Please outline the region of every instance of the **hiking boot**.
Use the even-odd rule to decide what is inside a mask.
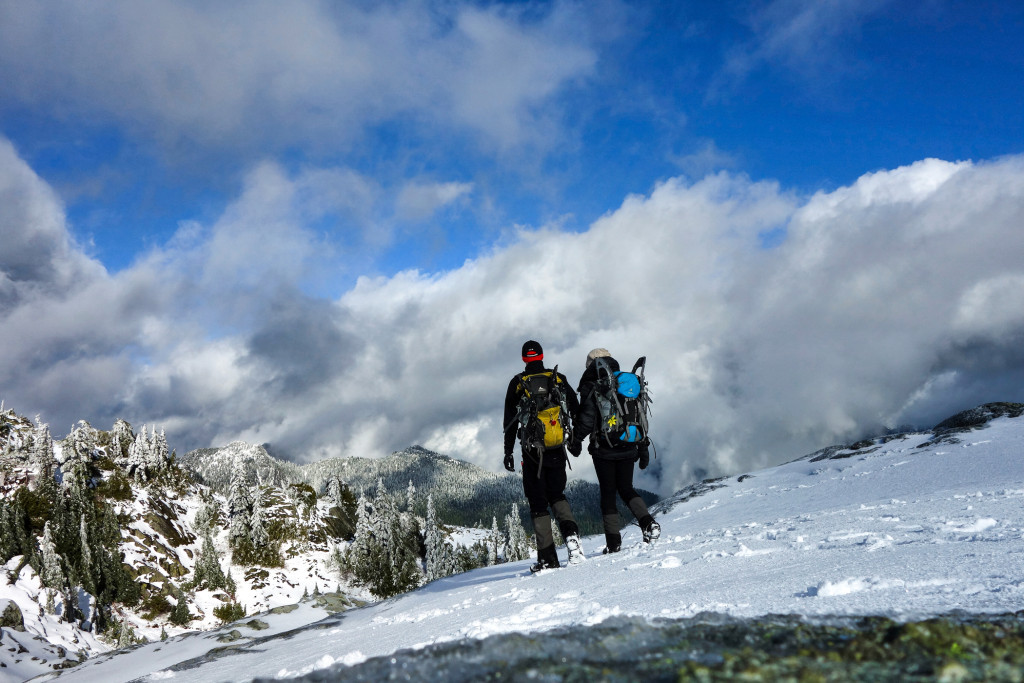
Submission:
[[[538,561],[530,567],[531,573],[536,573],[545,569],[559,568],[560,566],[556,550],[554,544],[538,550]]]
[[[573,534],[566,537],[565,540],[566,546],[568,550],[568,564],[573,565],[578,564],[584,561],[585,557],[579,536],[575,534]]]
[[[602,553],[606,554],[618,552],[621,550],[621,535],[618,533],[606,533],[606,545]]]
[[[651,543],[660,538],[661,530],[660,524],[652,519],[649,525],[643,529],[643,541],[646,543]]]
[[[530,572],[534,574],[544,570],[549,569],[560,568],[560,565],[557,561],[553,564],[542,560],[539,560],[530,567]]]

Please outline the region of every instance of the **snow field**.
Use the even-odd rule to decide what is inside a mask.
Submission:
[[[986,429],[959,435],[961,443],[941,443],[920,448],[929,435],[914,435],[817,463],[806,459],[718,483],[719,487],[656,513],[664,531],[656,545],[644,545],[635,526],[626,527],[621,552],[602,556],[603,536],[583,539],[587,562],[530,576],[529,561],[493,566],[439,580],[409,594],[335,616],[288,634],[287,640],[263,639],[249,647],[243,644],[229,656],[201,657],[187,670],[173,671],[172,660],[187,661],[200,648],[182,649],[183,642],[167,643],[160,659],[146,659],[142,650],[83,665],[66,673],[69,681],[160,680],[177,676],[190,681],[223,681],[270,675],[287,678],[322,668],[457,639],[598,623],[610,616],[689,617],[709,610],[747,618],[775,613],[824,618],[833,615],[880,615],[909,620],[959,609],[974,613],[1014,612],[1024,606],[1024,582],[1020,570],[1024,539],[1024,419],[994,420]],[[135,657],[139,666],[127,666],[126,657]],[[302,616],[316,616],[307,606]]]

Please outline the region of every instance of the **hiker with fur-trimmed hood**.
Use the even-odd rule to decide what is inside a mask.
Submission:
[[[522,346],[522,360],[526,365],[524,370],[513,377],[508,386],[504,407],[504,466],[508,471],[515,472],[514,446],[516,438],[520,439],[522,458],[521,462],[523,485],[535,531],[538,562],[530,568],[534,572],[560,566],[555,546],[549,507],[557,521],[569,553],[569,562],[574,564],[584,559],[578,527],[564,492],[567,481],[566,468],[567,464],[566,447],[577,457],[582,451],[581,444],[573,435],[571,426],[579,410],[578,400],[564,375],[545,368],[543,360],[543,349],[537,341],[529,340]]]
[[[616,504],[616,493],[637,518],[645,542],[656,540],[660,535],[660,525],[654,520],[642,498],[638,495],[633,486],[634,462],[638,462],[641,470],[649,464],[649,440],[645,433],[639,443],[606,438],[601,429],[602,416],[598,400],[602,385],[608,381],[608,376],[620,371],[618,363],[605,348],[595,348],[587,354],[586,367],[578,386],[581,405],[575,428],[581,441],[586,436],[590,437],[588,450],[592,457],[600,488],[600,500],[606,543],[605,554],[621,550],[621,521]]]

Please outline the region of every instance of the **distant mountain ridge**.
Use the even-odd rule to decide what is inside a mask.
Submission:
[[[482,525],[489,528],[492,517],[501,522],[515,504],[519,505],[521,517],[528,526],[529,516],[520,476],[509,473],[494,473],[471,464],[416,445],[379,459],[354,457],[336,458],[300,465],[276,459],[263,446],[236,442],[222,448],[200,449],[179,457],[177,462],[214,490],[225,491],[230,482],[234,459],[241,458],[248,473],[274,483],[306,483],[319,493],[324,492],[330,479],[336,476],[356,492],[374,490],[380,478],[391,493],[399,496],[411,483],[418,491],[432,494],[437,513],[444,523],[462,526]],[[574,479],[567,485],[566,494],[583,534],[593,534],[602,532],[599,487],[591,482]],[[651,505],[659,499],[658,494],[638,489],[638,493]],[[426,514],[425,494],[419,497],[416,512],[421,516]],[[622,519],[633,519],[619,501]]]

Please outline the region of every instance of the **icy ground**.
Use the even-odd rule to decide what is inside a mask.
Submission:
[[[257,677],[289,678],[332,666],[352,665],[405,648],[509,632],[531,632],[578,624],[594,624],[613,616],[688,617],[708,610],[740,617],[775,614],[818,615],[883,615],[905,620],[959,610],[975,613],[1003,613],[1024,609],[1024,418],[999,418],[980,430],[956,435],[955,440],[929,443],[932,434],[916,434],[852,451],[840,451],[725,480],[678,497],[659,513],[664,535],[654,547],[642,544],[636,526],[624,530],[623,552],[602,556],[602,537],[585,539],[586,563],[530,576],[525,562],[495,566],[437,581],[419,590],[379,604],[333,616],[307,602],[294,612],[260,617],[271,628],[259,631],[239,623],[217,631],[142,646],[127,653],[103,655],[62,673],[61,681],[120,681],[137,680],[242,681]],[[238,632],[230,645],[217,640],[233,629]]]

